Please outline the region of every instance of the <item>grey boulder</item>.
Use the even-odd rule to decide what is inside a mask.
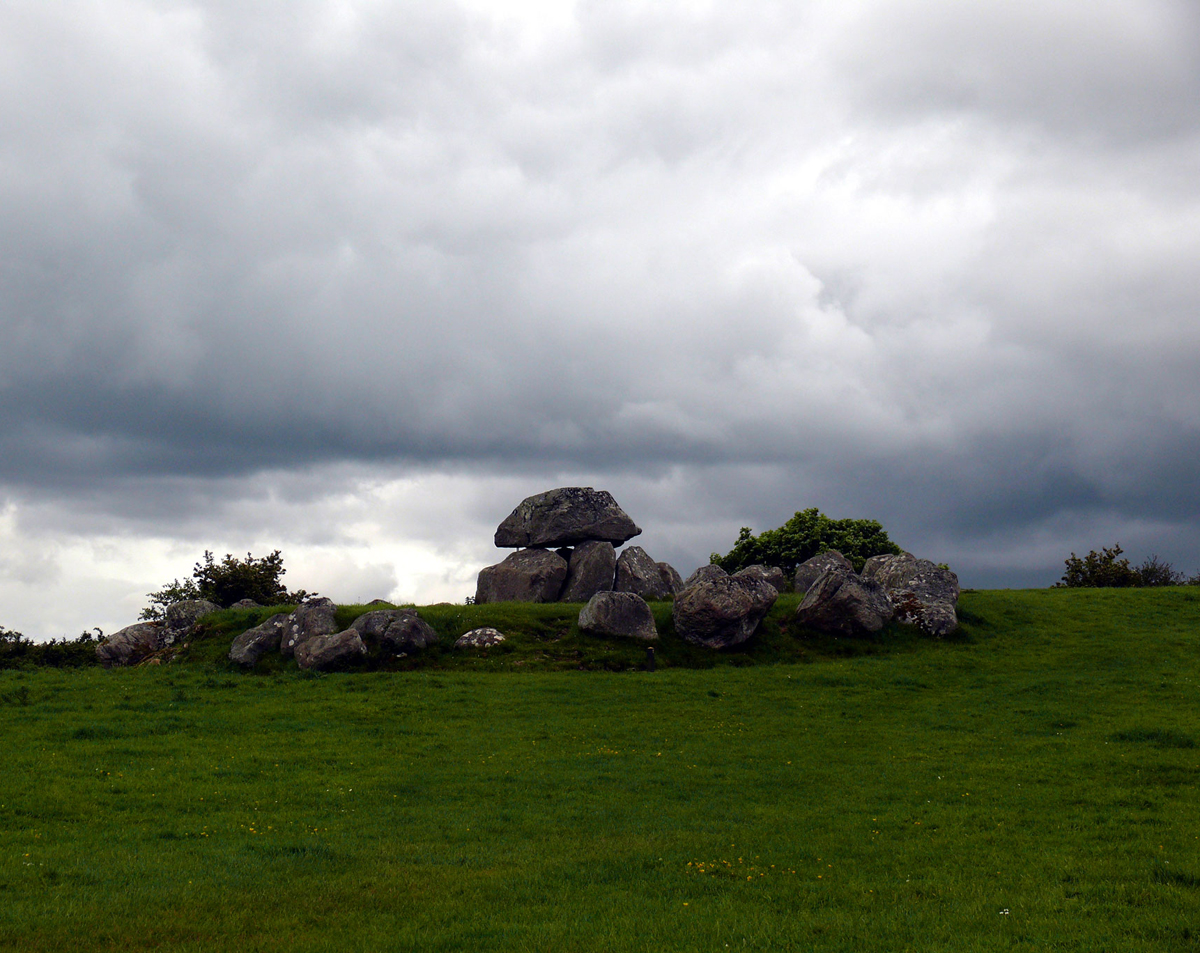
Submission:
[[[299,646],[312,638],[334,634],[339,630],[335,620],[336,606],[330,599],[322,597],[301,604],[288,618],[281,642],[280,650],[283,658],[290,658],[295,654]]]
[[[479,571],[475,603],[482,604],[511,601],[543,603],[557,601],[568,572],[568,562],[555,553],[544,549],[532,548],[513,553],[500,563]]]
[[[657,565],[664,584],[672,595],[678,592],[683,586],[683,580],[680,574],[674,567],[667,563],[660,561]]]
[[[527,498],[498,527],[494,539],[496,547],[559,547],[591,540],[603,540],[618,546],[642,531],[616,503],[610,493],[587,487],[565,487],[544,492]]]
[[[228,656],[230,660],[245,667],[253,667],[262,656],[268,652],[279,650],[290,616],[286,613],[277,613],[258,626],[246,630],[234,639]]]
[[[639,546],[631,546],[623,550],[616,562],[616,572],[614,590],[620,592],[634,593],[646,600],[660,601],[671,596],[672,592],[657,563]]]
[[[454,642],[454,648],[485,648],[499,644],[505,641],[505,636],[494,627],[480,627],[463,634]]]
[[[608,637],[627,637],[645,640],[656,640],[658,635],[652,613],[646,601],[637,593],[609,591],[596,593],[579,614],[578,623],[580,629],[589,634]]]
[[[119,630],[97,646],[95,651],[98,661],[106,668],[136,664],[148,656],[164,647],[164,628],[147,623],[138,623]]]
[[[358,632],[368,646],[377,646],[383,654],[409,654],[424,649],[438,641],[438,636],[431,626],[419,617],[415,609],[378,610],[365,613],[354,620],[350,627]]]
[[[864,636],[879,632],[893,618],[894,608],[888,593],[881,584],[872,579],[863,579],[851,570],[835,567],[826,571],[809,588],[796,613],[796,621],[809,628],[828,634],[846,636]]]
[[[166,631],[163,637],[164,645],[171,645],[178,639],[184,636],[191,627],[202,617],[210,613],[220,611],[220,606],[208,600],[199,599],[182,601],[171,604],[166,611],[165,625]]]
[[[295,648],[295,655],[298,666],[302,669],[324,671],[345,667],[367,656],[367,648],[358,632],[352,629],[333,634],[315,636],[298,644]]]
[[[613,589],[617,563],[617,557],[612,543],[599,540],[581,542],[570,554],[566,581],[559,600],[565,602],[585,602],[598,592],[609,591]]]
[[[676,594],[673,607],[673,617],[676,630],[681,637],[691,643],[717,649],[735,646],[748,640],[778,597],[778,591],[758,578],[730,576],[716,565],[702,567],[691,576],[681,591]]]
[[[854,566],[839,551],[829,550],[813,557],[798,566],[794,578],[794,591],[803,594],[828,570],[834,569],[847,572],[854,572]]]
[[[958,627],[957,602],[960,592],[958,578],[954,572],[925,559],[918,559],[908,552],[892,556],[872,557],[864,567],[864,575],[868,574],[887,589],[896,609],[896,621],[916,625],[931,636],[942,637],[951,634]]]
[[[782,568],[775,566],[753,565],[744,568],[733,574],[734,577],[746,577],[758,579],[772,586],[777,592],[782,593],[788,589],[788,582],[787,577]]]
[[[262,606],[254,600],[249,598],[244,598],[233,603],[230,607],[235,609],[258,608]]]

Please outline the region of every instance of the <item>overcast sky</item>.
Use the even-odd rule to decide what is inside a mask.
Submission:
[[[1155,552],[1191,574],[1200,566],[1200,9],[1192,0],[787,0],[782,3],[306,0],[5,0],[0,14],[0,624],[40,639],[133,623],[149,591],[188,573],[204,551],[284,555],[287,583],[342,600],[462,601],[479,569],[505,555],[490,543],[495,527],[524,496],[563,484],[607,488],[646,532],[636,542],[686,575],[748,526],[763,531],[812,505],[835,517],[876,517],[902,547],[953,566],[966,586],[1049,586],[1070,554],[1120,542],[1136,562]]]

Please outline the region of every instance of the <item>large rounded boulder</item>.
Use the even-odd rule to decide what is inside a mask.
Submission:
[[[257,626],[246,630],[234,639],[228,656],[231,661],[248,668],[253,667],[261,657],[269,652],[280,650],[283,636],[288,627],[290,616],[286,613],[277,613]]]
[[[645,640],[656,640],[658,635],[653,615],[646,601],[637,593],[609,591],[595,594],[580,613],[578,620],[579,628],[585,633],[606,637],[635,638]]]
[[[916,558],[910,552],[897,555],[872,557],[864,567],[864,574],[878,582],[887,590],[896,610],[896,621],[916,625],[931,636],[942,637],[953,633],[958,626],[957,615],[957,601],[961,591],[957,575],[947,567],[938,565],[929,560]]]
[[[810,587],[828,570],[835,570],[849,572],[854,572],[853,564],[848,560],[838,550],[828,550],[805,561],[798,566],[793,581],[794,591],[801,594],[807,593]]]
[[[159,626],[147,623],[139,623],[119,630],[97,646],[95,651],[98,661],[106,668],[136,664],[165,646],[164,637],[165,630]]]
[[[827,634],[857,637],[874,634],[883,629],[893,617],[894,608],[888,593],[881,584],[872,579],[864,579],[851,571],[836,567],[826,571],[810,586],[797,611],[796,621],[802,625]]]
[[[197,599],[177,602],[170,605],[166,610],[164,644],[171,645],[178,639],[183,637],[201,617],[221,610],[220,606],[208,600]]]
[[[617,563],[617,557],[612,543],[600,540],[591,540],[580,543],[571,551],[568,562],[568,574],[559,601],[568,602],[587,602],[595,593],[613,590]]]
[[[361,614],[351,625],[351,629],[357,631],[369,647],[376,647],[381,654],[390,655],[413,654],[439,641],[434,629],[420,617],[415,609],[403,609],[377,610]]]
[[[557,601],[567,577],[569,565],[566,559],[551,551],[533,547],[513,553],[500,563],[479,571],[475,603],[483,604],[510,601],[543,603]]]
[[[565,487],[544,492],[527,498],[498,527],[494,539],[496,547],[557,547],[571,545],[589,540],[602,540],[618,545],[641,533],[640,529],[617,504],[610,493],[587,487]]]
[[[633,593],[647,600],[660,601],[669,598],[672,594],[670,583],[657,563],[639,546],[629,546],[623,550],[616,562],[616,570],[614,590],[620,592]]]
[[[315,636],[297,645],[295,649],[295,657],[299,667],[306,670],[327,671],[348,667],[354,663],[360,661],[368,655],[367,648],[358,632],[352,628],[335,634]]]
[[[778,591],[762,580],[746,576],[730,576],[717,566],[709,565],[696,570],[674,598],[673,617],[676,630],[683,639],[694,644],[716,649],[733,647],[748,640],[778,597]]]
[[[280,646],[281,655],[285,658],[293,657],[301,645],[311,639],[336,633],[338,628],[335,618],[337,607],[329,598],[320,597],[301,604],[287,619]]]

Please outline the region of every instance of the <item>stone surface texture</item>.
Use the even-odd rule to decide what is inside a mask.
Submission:
[[[295,648],[295,656],[298,666],[302,669],[325,671],[346,667],[367,656],[367,648],[358,632],[351,628],[338,633],[325,635],[318,635],[298,643]]]
[[[330,599],[322,597],[308,601],[301,605],[289,616],[281,642],[280,652],[285,659],[294,655],[299,645],[312,638],[333,634],[338,631],[335,619],[336,606]]]
[[[796,621],[802,625],[827,634],[854,637],[870,635],[880,631],[893,617],[894,609],[891,599],[883,586],[873,579],[863,579],[851,570],[835,567],[827,570],[809,588],[797,611]]]
[[[480,627],[464,634],[455,641],[454,648],[485,648],[499,644],[505,641],[505,636],[494,627]]]
[[[872,557],[864,567],[864,576],[868,574],[886,588],[896,608],[896,618],[899,622],[916,625],[927,633],[940,638],[953,633],[958,626],[957,613],[957,601],[961,591],[955,572],[925,559],[919,559],[908,552],[892,556]]]
[[[358,632],[369,647],[377,647],[383,655],[410,654],[426,648],[439,640],[433,628],[420,617],[415,609],[376,610],[362,614],[351,624],[351,628]]]
[[[613,589],[619,592],[635,593],[644,599],[660,601],[669,597],[672,593],[657,564],[641,546],[630,546],[624,549],[616,561],[616,574]]]
[[[836,569],[854,573],[854,567],[839,551],[829,550],[813,557],[798,566],[793,581],[794,591],[802,594],[806,593],[812,585],[826,571],[830,569]]]
[[[672,566],[668,563],[661,561],[656,563],[659,569],[660,575],[669,592],[673,595],[683,588],[683,580],[679,572]]]
[[[253,667],[264,654],[273,651],[278,651],[281,645],[282,637],[288,626],[289,613],[278,613],[257,626],[247,630],[235,638],[228,655],[230,660],[245,667]]]
[[[579,614],[578,625],[581,630],[592,635],[635,638],[650,641],[659,638],[653,616],[646,600],[636,593],[611,591],[596,593]]]
[[[779,595],[773,587],[758,579],[730,576],[716,565],[701,567],[689,579],[682,590],[676,594],[673,609],[674,622],[678,634],[688,642],[716,649],[732,647],[748,640]]]
[[[477,604],[513,601],[542,603],[557,601],[568,573],[568,563],[555,553],[544,549],[532,548],[517,551],[498,564],[481,570],[479,574],[475,599]]]
[[[211,601],[199,599],[197,600],[186,600],[172,604],[166,609],[165,627],[166,631],[163,636],[163,645],[171,645],[180,638],[203,616],[213,612],[220,611],[221,607]]]
[[[164,647],[163,637],[166,632],[162,627],[146,623],[140,623],[129,626],[118,631],[96,647],[96,655],[99,662],[106,668],[136,664],[148,656]]]
[[[612,543],[600,540],[590,540],[578,544],[571,553],[568,565],[568,574],[559,600],[565,602],[586,602],[598,592],[613,590],[617,561],[617,557]]]
[[[604,540],[618,546],[642,531],[616,503],[610,493],[587,487],[565,487],[544,492],[527,498],[498,527],[494,539],[496,547],[560,547],[590,540]]]
[[[744,568],[733,574],[734,577],[747,577],[759,579],[770,585],[779,593],[786,592],[790,588],[787,577],[782,568],[774,566],[753,565]]]

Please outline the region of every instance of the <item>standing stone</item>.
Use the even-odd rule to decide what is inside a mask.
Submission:
[[[146,623],[140,623],[129,626],[118,631],[96,647],[96,655],[99,662],[106,668],[136,664],[148,656],[164,647],[164,629],[158,626]]]
[[[862,579],[853,572],[835,566],[824,573],[809,588],[797,611],[796,622],[826,634],[849,636],[863,636],[877,633],[892,619],[894,612],[892,601],[883,586],[873,579]]]
[[[210,613],[220,611],[220,606],[208,600],[198,599],[181,601],[172,604],[166,609],[165,630],[163,637],[163,645],[172,645],[178,639],[183,637],[187,632],[201,617]]]
[[[667,598],[672,594],[656,562],[639,546],[630,546],[623,550],[616,563],[615,591],[635,593],[644,599],[659,601]]]
[[[367,656],[367,649],[358,632],[351,629],[334,634],[315,636],[299,643],[295,648],[295,656],[300,669],[325,671],[344,667]]]
[[[237,664],[247,667],[253,667],[262,655],[280,648],[283,635],[288,627],[290,616],[286,613],[279,613],[272,616],[260,625],[247,630],[234,639],[228,655],[229,659]]]
[[[595,593],[613,590],[617,559],[612,542],[591,540],[580,543],[571,553],[567,578],[559,601],[566,602],[587,602]]]
[[[333,634],[339,630],[335,620],[336,606],[329,598],[321,597],[302,604],[289,616],[280,646],[282,656],[287,659],[294,655],[299,645],[312,638]]]
[[[660,561],[657,565],[664,584],[672,595],[673,595],[683,588],[683,579],[677,570],[668,563]]]
[[[420,617],[414,608],[370,611],[359,616],[351,625],[369,646],[377,646],[383,654],[395,655],[400,653],[409,654],[421,650],[438,641],[437,632]]]
[[[580,629],[589,634],[607,637],[628,637],[646,640],[657,640],[658,636],[652,612],[644,599],[634,592],[597,592],[579,614],[578,623]]]
[[[544,549],[532,548],[513,553],[499,564],[480,570],[475,601],[479,604],[513,601],[541,603],[557,601],[568,573],[568,563],[555,553]]]
[[[958,579],[955,573],[926,559],[918,559],[908,552],[902,554],[870,558],[864,568],[864,575],[870,571],[873,579],[883,585],[888,592],[896,608],[896,621],[916,625],[931,636],[942,637],[951,634],[958,626],[956,606],[960,591]]]
[[[839,551],[829,550],[813,557],[803,563],[797,568],[794,579],[794,591],[803,594],[807,592],[814,582],[828,570],[833,569],[854,573],[854,566]]]
[[[591,540],[604,540],[618,546],[642,531],[616,503],[611,494],[588,487],[567,487],[552,490],[526,498],[498,527],[494,539],[496,547],[560,547]]]
[[[717,649],[735,646],[749,639],[778,596],[778,592],[764,581],[748,577],[731,577],[716,565],[702,567],[691,576],[685,586],[675,597],[673,609],[674,622],[678,634],[688,642]]]
[[[775,566],[753,565],[744,568],[733,574],[736,577],[746,576],[762,580],[773,587],[777,592],[781,593],[787,590],[788,584],[786,575],[780,567]]]

